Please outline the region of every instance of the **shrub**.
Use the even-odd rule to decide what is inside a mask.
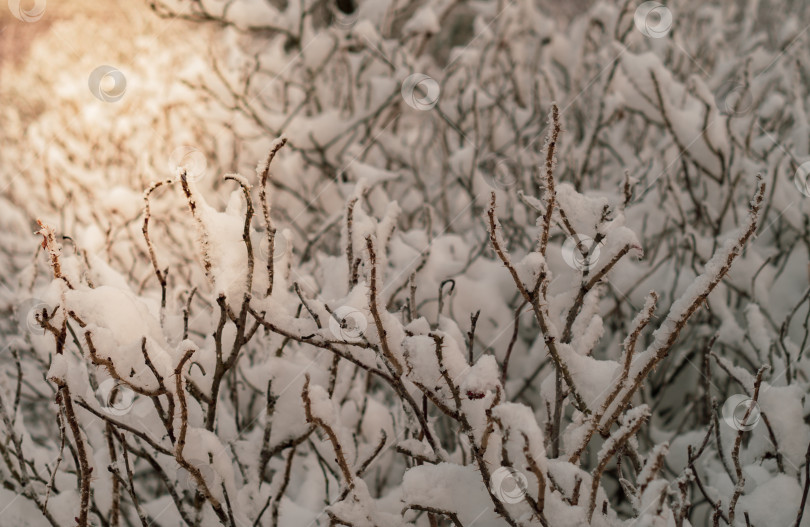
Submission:
[[[777,23],[753,15],[757,3],[707,4],[687,0],[669,5],[601,2],[565,24],[552,22],[531,2],[388,5],[237,1],[216,12],[201,3],[151,4],[159,15],[211,26],[210,70],[196,67],[183,78],[206,122],[187,137],[211,143],[169,155],[173,173],[148,164],[158,178],[144,189],[142,207],[124,215],[92,215],[92,191],[66,211],[76,232],[54,228],[59,199],[37,200],[21,208],[42,207],[41,249],[14,294],[20,326],[10,329],[0,402],[3,499],[22,497],[15,511],[33,525],[395,525],[806,525],[810,432],[806,422],[808,307],[807,73],[800,28],[791,23],[808,9],[791,3]],[[80,184],[45,173],[46,183],[68,196]],[[83,157],[58,156],[74,172]],[[6,193],[11,202],[24,201],[20,185]],[[188,123],[191,103],[171,114]],[[58,153],[81,148],[62,141]]]

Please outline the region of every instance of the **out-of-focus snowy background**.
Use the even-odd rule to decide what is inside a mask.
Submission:
[[[809,526],[810,416],[810,324],[810,6],[801,1],[303,0],[153,0],[149,2],[9,0],[0,12],[0,524],[15,526],[445,526]]]

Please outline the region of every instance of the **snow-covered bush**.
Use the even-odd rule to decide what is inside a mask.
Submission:
[[[180,27],[166,53],[147,41],[131,69],[85,63],[80,92],[69,74],[51,81],[61,108],[49,104],[50,91],[36,91],[37,112],[5,108],[4,193],[7,267],[16,272],[3,296],[14,316],[4,323],[0,384],[0,503],[15,525],[421,525],[733,525],[810,525],[803,512],[810,479],[810,428],[807,424],[810,215],[806,8],[802,2],[699,2],[600,2],[567,20],[551,18],[534,2],[208,1],[151,2],[151,9]],[[42,66],[34,60],[16,70],[19,98]],[[99,78],[122,70],[125,87],[102,88]],[[37,217],[38,243],[19,234]],[[195,31],[212,40],[204,51],[193,45]],[[152,121],[159,134],[138,127]]]

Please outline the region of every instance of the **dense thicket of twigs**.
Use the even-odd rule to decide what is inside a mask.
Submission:
[[[155,13],[209,36],[214,44],[202,54],[178,36],[177,53],[140,66],[142,72],[182,67],[182,87],[161,76],[137,96],[157,98],[172,85],[170,99],[136,113],[126,97],[105,107],[111,117],[90,128],[80,105],[8,113],[5,204],[3,262],[16,273],[8,285],[0,371],[0,498],[30,525],[354,525],[677,525],[810,525],[803,512],[810,479],[810,427],[807,422],[810,221],[808,87],[808,8],[802,3],[673,1],[666,6],[673,19],[646,20],[632,1],[602,2],[563,24],[544,15],[533,2],[254,2],[235,0],[216,7],[200,1],[149,4]],[[38,217],[38,240],[20,235]],[[169,145],[191,145],[178,160]]]

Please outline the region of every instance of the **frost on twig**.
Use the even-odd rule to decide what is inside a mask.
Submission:
[[[624,406],[628,404],[633,395],[639,388],[643,380],[657,364],[665,358],[689,319],[703,303],[728,272],[735,259],[740,255],[749,239],[755,234],[760,210],[765,193],[765,183],[758,176],[756,192],[751,202],[750,211],[746,220],[738,230],[737,234],[725,242],[724,246],[719,249],[706,264],[704,271],[687,289],[679,299],[672,304],[666,318],[654,333],[652,344],[633,361],[630,375],[631,383],[622,390],[607,414],[608,418],[602,425],[602,431],[608,430]]]

